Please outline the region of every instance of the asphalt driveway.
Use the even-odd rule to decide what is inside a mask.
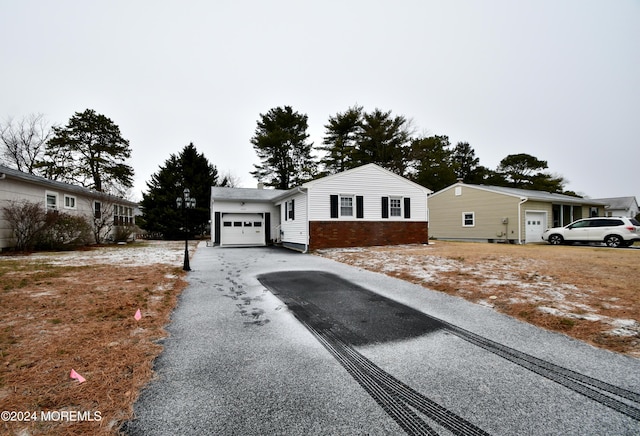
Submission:
[[[490,309],[376,273],[361,270],[318,257],[272,248],[225,249],[200,246],[191,262],[190,285],[183,294],[168,329],[171,335],[164,341],[165,350],[156,361],[157,378],[144,390],[135,406],[136,417],[122,428],[129,435],[218,434],[258,435],[269,434],[524,434],[533,435],[640,434],[640,361],[594,348],[559,334],[550,333],[496,313]]]

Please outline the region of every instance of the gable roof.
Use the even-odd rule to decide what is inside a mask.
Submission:
[[[211,187],[211,198],[214,200],[235,200],[246,201],[269,202],[276,202],[298,192],[305,191],[313,187],[315,184],[341,177],[345,175],[367,170],[373,168],[381,173],[394,177],[418,188],[428,194],[433,192],[427,188],[398,175],[375,164],[371,163],[338,173],[312,180],[301,185],[287,190],[274,189],[246,188]]]
[[[39,176],[23,172],[6,166],[0,165],[0,179],[3,175],[11,179],[20,180],[27,183],[30,183],[52,189],[57,189],[75,193],[93,198],[107,198],[115,202],[133,206],[137,206],[137,203],[126,199],[101,192],[83,187],[63,182],[52,180]]]
[[[306,189],[313,187],[313,185],[334,179],[335,178],[339,178],[349,174],[352,174],[368,170],[369,169],[374,169],[382,174],[393,177],[406,183],[412,185],[428,194],[432,193],[433,191],[406,178],[384,168],[374,163],[369,163],[361,166],[312,180],[301,185],[301,188]]]
[[[487,185],[475,185],[458,182],[431,195],[434,196],[457,186],[461,186],[481,190],[502,194],[529,200],[569,204],[602,206],[606,204],[598,200],[594,200],[585,198],[571,196],[563,194],[553,193],[542,191]]]
[[[636,197],[631,196],[629,197],[619,197],[607,198],[593,199],[596,201],[606,204],[606,209],[623,210],[628,210],[638,208]]]

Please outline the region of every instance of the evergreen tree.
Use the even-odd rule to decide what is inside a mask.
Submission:
[[[327,152],[320,162],[326,174],[334,174],[355,167],[354,153],[356,149],[358,137],[362,128],[362,107],[357,106],[348,109],[343,113],[337,113],[334,117],[330,117],[328,122],[325,126],[325,136],[323,142],[323,146],[316,149]]]
[[[199,153],[194,145],[190,143],[177,155],[172,154],[159,171],[151,175],[151,180],[147,182],[148,192],[143,193],[143,199],[141,203],[142,217],[139,224],[143,229],[153,234],[158,234],[167,239],[179,239],[184,237],[185,217],[182,210],[177,208],[176,198],[181,197],[185,188],[190,189],[190,196],[196,199],[196,207],[183,212],[188,214],[188,227],[187,231],[189,235],[205,234],[210,217],[210,195],[212,186],[218,186],[218,172],[215,166],[210,163],[204,155]]]
[[[412,178],[415,182],[434,191],[437,191],[456,182],[456,175],[452,161],[453,152],[450,148],[450,143],[447,136],[436,136],[414,139],[411,144],[410,159]]]
[[[451,159],[456,178],[468,182],[468,179],[472,178],[474,171],[479,167],[479,159],[475,156],[475,152],[468,142],[458,142],[452,152]]]
[[[410,139],[409,124],[404,116],[392,116],[391,111],[385,112],[375,108],[374,112],[363,114],[362,127],[358,136],[358,143],[354,154],[355,166],[371,163],[377,164],[400,175],[405,175],[406,169],[408,146]]]
[[[313,143],[308,143],[307,124],[308,117],[293,111],[290,106],[272,108],[265,114],[260,114],[256,129],[251,141],[257,154],[261,161],[260,165],[253,165],[257,169],[250,173],[260,181],[264,181],[266,185],[281,189],[288,189],[310,180],[316,175],[317,164],[311,155]]]
[[[44,158],[37,165],[45,177],[79,185],[102,192],[123,195],[127,188],[132,186],[134,172],[133,168],[124,162],[131,157],[131,149],[128,141],[122,137],[118,126],[105,116],[97,113],[93,110],[88,109],[81,113],[75,113],[65,127],[53,127],[54,135],[47,143]]]
[[[496,171],[503,176],[507,186],[525,189],[536,190],[559,193],[563,192],[565,181],[561,176],[555,177],[540,170],[548,169],[547,161],[541,160],[533,156],[522,153],[507,156],[501,161]]]

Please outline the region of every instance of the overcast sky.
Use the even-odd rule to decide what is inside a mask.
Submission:
[[[277,106],[291,105],[294,110],[308,115],[310,140],[320,146],[328,118],[358,103],[367,111],[377,108],[412,119],[418,134],[448,135],[452,144],[469,141],[482,165],[494,169],[507,154],[527,153],[548,162],[550,172],[564,176],[570,183],[565,187],[593,198],[640,195],[640,0],[386,0],[318,0],[96,1],[0,0],[0,120],[42,112],[50,122],[65,125],[73,114],[90,108],[114,120],[133,149],[131,163],[136,173],[133,199],[139,200],[151,175],[171,156],[191,142],[220,170],[233,173],[245,188],[257,185],[249,173],[258,161],[250,141],[260,115]]]

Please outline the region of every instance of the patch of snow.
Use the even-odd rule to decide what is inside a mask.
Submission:
[[[563,307],[564,310],[559,309],[545,306],[541,306],[537,309],[544,313],[550,314],[555,316],[559,316],[569,318],[580,319],[594,322],[597,321],[601,321],[606,318],[592,313],[582,314],[573,313],[569,311],[564,311],[571,308],[567,307]]]
[[[636,335],[636,333],[622,328],[617,328],[619,329],[614,329],[607,332],[611,335],[616,336],[621,336],[625,337],[634,336]]]
[[[485,307],[493,308],[495,307],[491,302],[484,300],[478,300],[477,303],[478,304]]]
[[[636,320],[632,319],[615,319],[610,323],[613,325],[617,327],[626,328],[638,328],[640,325]]]
[[[86,251],[81,251],[36,253],[28,256],[28,260],[34,260],[53,265],[82,266],[97,264],[109,264],[128,267],[143,266],[158,264],[166,264],[180,266],[183,260],[184,252],[184,242],[172,241],[146,241],[130,244],[125,246],[117,245],[96,248]],[[16,256],[10,258],[15,260]]]
[[[568,315],[564,312],[555,308],[548,307],[544,306],[541,306],[537,308],[541,312],[557,316],[566,316]]]
[[[33,298],[36,298],[48,296],[55,296],[56,294],[55,292],[49,291],[42,291],[44,292],[34,293],[26,293],[24,294],[29,295]]]
[[[589,321],[600,321],[604,318],[600,316],[593,314],[586,314],[582,315],[578,315],[579,317],[579,319],[583,319]]]

